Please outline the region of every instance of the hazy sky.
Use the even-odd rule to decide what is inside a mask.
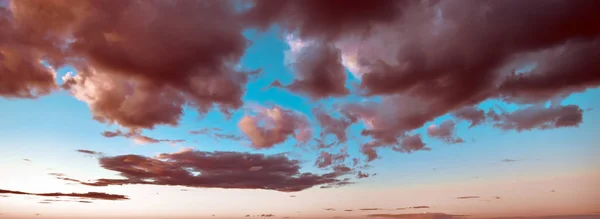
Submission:
[[[600,13],[600,2],[591,0],[417,1],[354,0],[252,1],[53,1],[0,1],[0,204],[0,218],[303,218],[358,217],[436,219],[558,215],[586,215],[577,218],[600,218],[600,148],[597,131],[600,127]]]

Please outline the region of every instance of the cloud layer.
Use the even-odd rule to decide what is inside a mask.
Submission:
[[[136,155],[125,155],[99,158],[100,165],[107,170],[118,172],[125,179],[98,179],[93,182],[76,181],[87,186],[99,186],[139,184],[197,187],[210,188],[249,189],[258,189],[273,190],[285,192],[296,192],[319,185],[330,187],[345,185],[351,183],[344,179],[339,179],[350,170],[335,168],[333,172],[320,175],[311,173],[301,173],[299,161],[290,159],[283,155],[269,155],[234,152],[205,152],[189,150],[184,150],[179,152],[170,154],[161,154],[153,158]]]

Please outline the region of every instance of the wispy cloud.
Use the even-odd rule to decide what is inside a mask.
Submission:
[[[81,193],[31,193],[16,191],[8,190],[4,190],[0,189],[0,194],[26,195],[46,197],[67,197],[84,198],[88,199],[109,200],[128,200],[127,196],[121,195],[111,194],[95,192]]]
[[[455,198],[457,199],[477,199],[481,197],[479,196],[462,196],[460,197]]]

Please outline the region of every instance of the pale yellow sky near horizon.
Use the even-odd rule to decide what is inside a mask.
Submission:
[[[369,214],[393,214],[429,212],[486,217],[557,215],[590,213],[600,209],[600,191],[597,186],[600,181],[600,173],[579,173],[567,175],[537,178],[524,177],[492,182],[487,180],[407,186],[381,186],[377,187],[361,186],[332,189],[311,189],[293,194],[297,197],[290,197],[293,193],[253,190],[196,189],[184,192],[177,187],[138,186],[108,187],[96,191],[128,195],[131,200],[121,201],[95,201],[91,204],[61,202],[49,204],[36,204],[46,197],[10,195],[12,196],[0,198],[0,218],[27,218],[39,213],[35,218],[87,218],[91,215],[106,218],[123,218],[123,211],[130,212],[141,218],[155,217],[160,218],[242,218],[246,215],[275,214],[277,218],[288,217],[296,218],[305,217],[357,217]],[[432,206],[429,209],[394,210],[419,205]],[[381,208],[387,210],[373,211],[359,211],[360,208]],[[455,199],[461,196],[480,196],[480,199]],[[325,208],[333,208],[337,211],[326,211]],[[351,213],[344,209],[354,209]],[[335,199],[318,197],[336,197]],[[494,199],[496,195],[502,199]],[[90,187],[83,187],[83,191]]]

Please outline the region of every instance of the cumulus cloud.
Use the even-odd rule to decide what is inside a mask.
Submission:
[[[261,71],[239,69],[239,62],[249,44],[242,32],[248,28],[264,30],[272,25],[279,25],[284,34],[293,34],[289,41],[292,67],[296,78],[289,84],[273,83],[315,99],[347,95],[345,67],[361,78],[356,93],[371,100],[357,103],[340,103],[338,110],[342,115],[338,117],[322,112],[313,113],[323,130],[317,141],[322,149],[347,141],[348,127],[359,122],[364,124],[360,149],[369,162],[379,157],[377,150],[384,147],[403,153],[430,150],[416,131],[440,116],[449,115],[469,122],[471,127],[488,123],[502,130],[526,130],[576,127],[583,122],[583,111],[576,105],[544,105],[549,101],[558,102],[567,96],[600,86],[600,28],[590,28],[600,26],[599,2],[582,0],[532,1],[511,0],[499,1],[486,0],[466,3],[458,0],[440,1],[349,0],[339,1],[254,0],[243,10],[237,10],[236,1],[144,1],[139,3],[104,0],[96,1],[84,0],[71,4],[53,1],[11,1],[9,6],[0,9],[0,96],[7,98],[34,98],[48,94],[57,89],[55,69],[69,64],[77,70],[64,76],[61,87],[88,105],[95,120],[110,124],[115,123],[131,132],[161,125],[177,126],[186,106],[205,114],[214,107],[228,115],[242,106],[247,83]],[[255,149],[271,148],[293,136],[299,144],[306,144],[313,136],[306,116],[281,107],[263,108],[243,117],[237,125]],[[455,135],[455,124],[450,120],[426,130],[429,136],[451,143],[464,141]],[[515,104],[520,108],[512,112],[483,111],[476,106],[485,100],[499,100]],[[149,143],[168,141],[139,135],[134,139]],[[217,138],[240,140],[243,136],[221,133]],[[325,143],[325,135],[333,135],[337,140]],[[105,133],[109,136],[125,137],[126,133]]]
[[[459,119],[470,121],[471,127],[484,123],[486,115],[474,106],[485,100],[496,99],[517,103],[539,103],[566,97],[570,94],[600,85],[599,69],[596,60],[600,53],[598,49],[600,31],[590,27],[600,25],[600,17],[593,8],[599,8],[598,2],[588,1],[508,1],[479,1],[471,5],[460,1],[383,1],[376,6],[363,5],[357,1],[348,1],[350,11],[341,12],[331,3],[314,3],[300,4],[295,1],[280,1],[277,5],[258,0],[244,15],[249,23],[262,28],[277,23],[286,31],[296,35],[301,43],[291,48],[292,52],[298,48],[333,45],[355,51],[353,58],[361,70],[360,93],[369,96],[384,96],[382,101],[346,105],[345,108],[366,125],[363,135],[374,140],[361,147],[368,160],[377,159],[376,148],[385,146],[408,152],[426,148],[415,138],[410,138],[416,147],[406,149],[401,140],[412,131],[442,115],[451,114]],[[517,74],[517,69],[534,64],[533,69]],[[460,138],[439,137],[453,143],[460,142]],[[497,127],[515,127],[519,125],[501,123]],[[344,16],[355,11],[351,18]],[[544,13],[529,13],[532,11],[544,11]]]
[[[235,66],[249,44],[242,33],[244,27],[240,24],[234,3],[230,1],[215,2],[203,1],[147,1],[141,2],[89,1],[85,0],[73,5],[58,1],[31,2],[10,1],[10,12],[3,8],[1,19],[4,28],[0,34],[2,41],[2,76],[8,80],[2,80],[1,96],[31,97],[47,93],[55,87],[54,73],[39,62],[46,61],[52,66],[68,64],[77,68],[77,74],[64,77],[63,87],[80,100],[88,104],[95,120],[106,123],[116,123],[130,129],[152,128],[156,125],[177,125],[185,104],[194,108],[202,114],[215,107],[227,114],[243,105],[241,98],[245,92],[245,86],[251,76],[256,75],[257,71],[245,71]],[[212,25],[212,20],[219,20],[219,26]]]
[[[258,149],[270,148],[276,145],[284,142],[291,136],[293,136],[299,144],[306,144],[313,134],[308,121],[305,115],[277,106],[269,108],[258,106],[253,107],[253,115],[246,115],[238,122],[238,126],[250,141],[253,148]]]
[[[42,54],[34,49],[28,48],[23,48],[23,46],[13,45],[7,45],[3,42],[0,42],[0,97],[11,98],[35,98],[49,94],[58,88],[55,79],[56,75],[54,69],[43,64]],[[0,20],[0,25],[6,21]],[[5,16],[0,15],[0,19]],[[2,37],[2,33],[0,33],[0,38]]]
[[[340,56],[341,51],[333,45],[329,44],[322,44],[312,43],[305,45],[300,42],[293,42],[288,36],[288,42],[292,50],[286,54],[286,62],[291,65],[295,77],[291,84],[285,85],[278,81],[273,82],[270,86],[284,88],[296,93],[299,93],[309,97],[314,100],[317,100],[330,97],[338,97],[347,95],[351,92],[344,86],[347,78]]]
[[[4,190],[0,189],[0,194],[26,195],[34,196],[51,197],[66,197],[83,198],[87,199],[110,200],[125,200],[129,199],[127,197],[123,195],[119,195],[103,193],[96,192],[80,193],[30,193],[18,191]]]
[[[211,188],[250,189],[262,189],[286,192],[295,192],[310,188],[318,185],[334,187],[350,184],[347,180],[338,178],[349,172],[349,169],[337,168],[332,172],[321,175],[310,173],[300,173],[300,161],[288,159],[285,155],[269,155],[234,152],[205,152],[189,150],[183,150],[179,152],[168,154],[161,154],[153,158],[136,155],[124,155],[112,157],[103,157],[99,158],[100,165],[107,170],[118,172],[125,179],[99,179],[93,182],[76,181],[84,185],[95,186],[138,184],[179,186]]]

